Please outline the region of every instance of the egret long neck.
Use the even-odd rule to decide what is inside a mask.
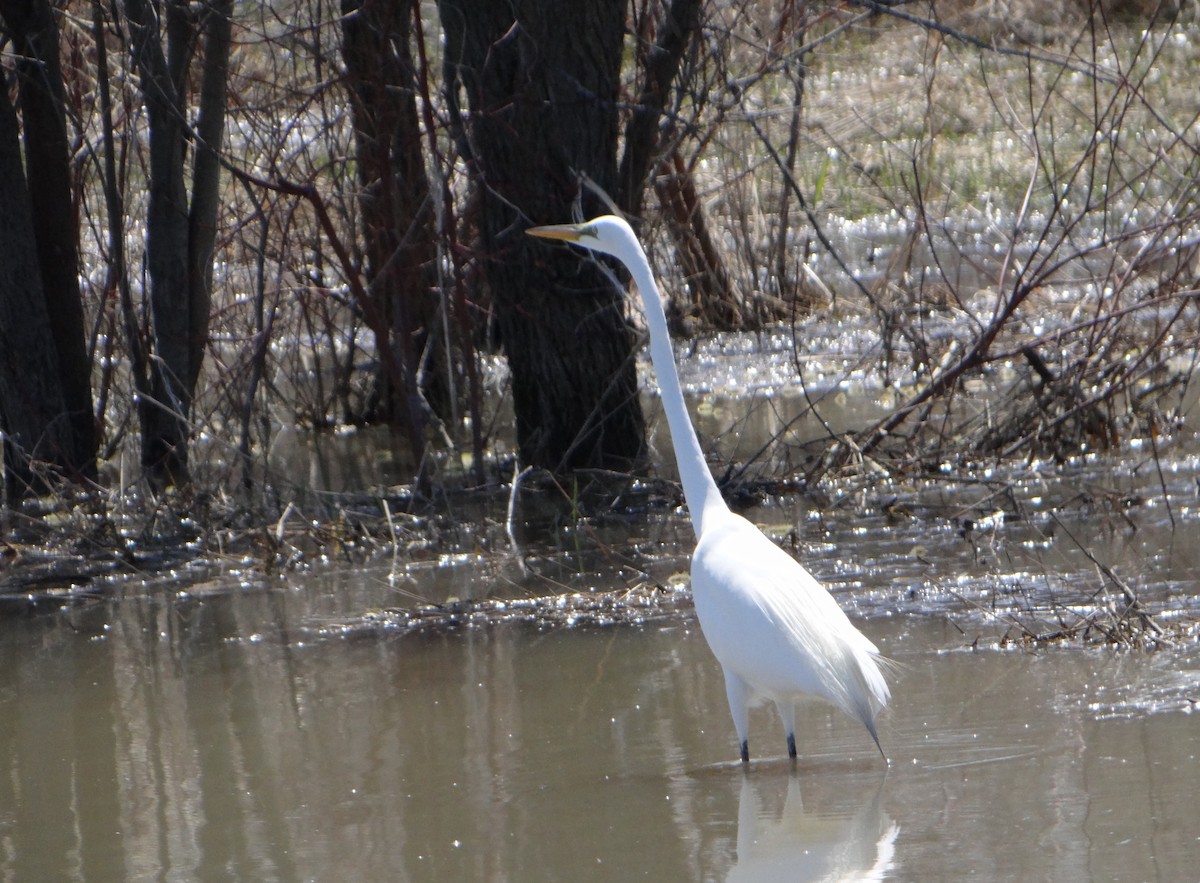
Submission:
[[[689,513],[696,536],[700,537],[706,513],[727,508],[708,467],[697,436],[686,409],[660,294],[650,272],[639,266],[629,266],[630,272],[642,298],[649,332],[651,357],[656,373],[664,410],[667,418],[680,476]]]

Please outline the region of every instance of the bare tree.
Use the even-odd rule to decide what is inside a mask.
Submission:
[[[360,224],[367,264],[367,286],[383,320],[384,339],[375,342],[381,362],[391,361],[393,370],[378,371],[382,394],[377,398],[384,417],[405,429],[416,460],[422,460],[427,419],[424,397],[419,382],[421,359],[436,319],[438,303],[434,293],[434,218],[416,101],[416,75],[411,47],[413,9],[409,4],[384,0],[342,0],[342,46],[356,147],[356,170],[360,188]],[[426,376],[439,377],[436,370]]]
[[[581,181],[586,178],[610,194],[617,191],[618,96],[626,4],[621,0],[567,4],[544,0],[497,4],[480,0],[443,0],[439,4],[445,35],[445,87],[453,114],[465,93],[471,119],[455,120],[478,194],[478,222],[485,278],[493,298],[497,330],[510,366],[521,461],[550,468],[627,467],[640,456],[644,443],[644,420],[638,399],[632,336],[624,320],[621,297],[599,266],[532,242],[522,233],[529,224],[568,221],[578,200],[585,216],[600,214],[607,208]]]
[[[5,89],[0,91],[0,302],[0,425],[4,432],[9,495],[22,492],[32,480],[30,460],[43,461],[64,476],[77,478],[94,476],[97,446],[79,281],[78,232],[74,210],[57,21],[49,2],[0,1],[0,25],[14,45],[21,123]],[[18,126],[25,148],[18,143]]]
[[[161,487],[189,482],[188,458],[189,418],[208,333],[220,176],[219,152],[226,108],[226,75],[230,50],[232,0],[209,0],[201,2],[130,0],[125,4],[131,35],[132,60],[139,74],[149,127],[149,191],[146,231],[146,260],[152,328],[152,358],[148,360],[150,395],[140,397],[139,410],[142,423],[142,463],[152,484]],[[196,127],[193,132],[187,118],[193,64],[202,48]],[[190,145],[195,151],[189,190],[187,152]]]

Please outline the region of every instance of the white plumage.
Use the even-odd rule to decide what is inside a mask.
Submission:
[[[628,223],[615,216],[603,216],[583,224],[539,227],[527,231],[532,235],[567,241],[617,258],[627,267],[644,301],[651,351],[689,512],[697,538],[691,569],[693,595],[702,630],[724,672],[727,695],[738,738],[742,762],[748,762],[748,708],[756,698],[773,700],[784,723],[790,757],[795,757],[795,702],[803,694],[823,697],[863,723],[879,746],[874,717],[889,701],[890,692],[881,670],[878,649],[852,624],[827,590],[804,568],[745,519],[729,510],[713,480],[686,410],[660,296],[645,255]]]

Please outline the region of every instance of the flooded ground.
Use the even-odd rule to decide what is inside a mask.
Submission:
[[[269,588],[135,597],[7,625],[0,640],[0,877],[17,880],[646,879],[1074,879],[1183,880],[1193,875],[1200,852],[1200,728],[1191,712],[1156,709],[1152,697],[1186,687],[1195,696],[1200,659],[1195,652],[1127,653],[1059,648],[1039,652],[966,650],[959,629],[939,616],[878,617],[860,624],[901,667],[880,735],[892,762],[886,766],[862,728],[820,702],[802,708],[800,761],[789,765],[779,724],[764,708],[752,719],[753,764],[741,769],[719,672],[690,614],[683,611],[638,625],[554,627],[512,623],[412,634],[377,628],[332,634],[320,627],[332,597],[349,600],[383,575],[365,571],[281,581]]]
[[[745,513],[803,559],[897,667],[892,706],[879,723],[886,764],[861,726],[815,700],[799,713],[799,762],[789,764],[780,723],[764,708],[751,717],[751,767],[741,768],[719,669],[696,625],[684,574],[691,541],[687,518],[669,504],[671,487],[649,484],[639,505],[578,520],[560,493],[532,483],[517,495],[511,539],[503,505],[454,511],[462,528],[431,545],[397,515],[395,555],[378,553],[368,565],[283,555],[292,566],[268,572],[254,559],[181,568],[173,573],[102,578],[52,596],[7,597],[0,626],[0,880],[630,880],[1192,879],[1200,857],[1200,720],[1200,659],[1195,624],[1200,618],[1200,446],[1187,428],[1149,452],[1131,441],[1118,457],[1090,457],[1065,468],[1030,461],[1001,470],[957,471],[826,487],[824,497],[759,498]],[[695,417],[720,458],[745,459],[789,424],[803,398],[785,390],[746,397],[744,373],[708,391]],[[352,438],[356,473],[337,473],[314,448],[290,455],[310,460],[284,467],[332,490],[388,484],[385,463]],[[1126,602],[1108,566],[1165,630],[1156,650],[1109,648],[1104,633]],[[826,399],[826,418],[862,423],[851,396]],[[765,468],[791,455],[782,437]]]
[[[1065,534],[1068,528],[1130,574],[1150,609],[1170,608],[1196,618],[1196,507],[1185,505],[1187,470],[1179,478],[1172,531],[1163,508],[1144,502],[1122,518],[1105,513],[1094,492],[1065,524],[1038,515],[963,529],[961,511],[985,512],[962,492],[912,492],[905,503],[925,515],[900,518],[871,499],[817,513],[775,504],[750,513],[777,537],[794,525],[807,560],[898,668],[893,706],[880,723],[887,765],[860,726],[815,700],[799,716],[800,760],[790,765],[778,721],[764,708],[752,717],[750,769],[740,767],[719,668],[699,632],[679,571],[686,566],[686,521],[667,510],[526,548],[524,570],[504,555],[449,555],[363,567],[320,565],[276,576],[246,569],[191,569],[151,580],[121,578],[57,612],[7,618],[0,635],[0,877],[16,880],[707,879],[1188,879],[1200,858],[1199,653],[1194,638],[1157,652],[997,642],[1066,617],[1079,590],[1103,584]],[[1080,490],[1119,486],[1121,474],[1102,465],[1056,479]],[[598,596],[550,595],[550,587],[607,589]],[[488,585],[510,602],[483,601]],[[421,593],[441,606],[417,605]]]

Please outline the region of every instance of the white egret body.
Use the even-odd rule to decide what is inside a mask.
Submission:
[[[863,723],[879,746],[874,717],[888,702],[890,691],[881,671],[877,648],[852,624],[827,590],[803,567],[747,520],[729,510],[710,472],[686,410],[660,296],[647,259],[628,223],[614,216],[603,216],[583,224],[530,228],[530,235],[567,241],[615,257],[627,267],[644,303],[651,352],[688,509],[697,539],[691,567],[693,595],[703,634],[724,671],[727,696],[738,737],[742,762],[748,762],[748,710],[755,698],[774,701],[786,730],[789,755],[795,757],[795,702],[803,694],[823,697]]]

